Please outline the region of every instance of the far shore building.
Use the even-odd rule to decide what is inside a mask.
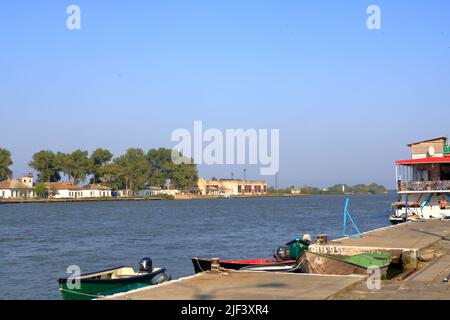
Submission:
[[[82,187],[74,185],[70,183],[62,182],[49,182],[44,184],[49,191],[49,197],[52,198],[61,199],[78,198],[82,198],[83,196],[83,192]]]
[[[198,186],[199,192],[203,195],[217,195],[221,196],[244,195],[264,195],[268,193],[267,181],[259,180],[247,180],[231,179],[209,180],[202,178],[198,180]]]
[[[111,197],[112,195],[112,189],[106,186],[96,184],[92,185],[89,185],[82,188],[82,197],[85,198],[98,198]]]
[[[30,174],[23,176],[18,179],[10,179],[0,182],[0,198],[8,199],[13,198],[34,198],[35,194],[33,176],[30,172]]]
[[[148,187],[136,192],[135,195],[139,197],[149,197],[153,196],[166,195],[175,196],[175,195],[180,193],[180,191],[175,189],[165,189],[157,187]]]
[[[291,189],[291,194],[294,195],[298,195],[302,194],[302,190],[298,188],[295,188]]]
[[[90,185],[82,187],[75,185],[71,183],[63,182],[51,182],[45,184],[49,191],[49,197],[59,199],[69,199],[90,198],[94,198],[111,197],[112,189],[108,187],[100,185]]]

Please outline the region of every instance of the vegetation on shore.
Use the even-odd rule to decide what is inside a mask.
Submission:
[[[197,167],[181,154],[177,155],[183,160],[181,166],[172,162],[172,150],[166,148],[152,149],[145,153],[143,149],[135,148],[128,149],[125,154],[115,157],[109,150],[98,148],[89,156],[88,151],[78,150],[68,153],[59,152],[55,153],[49,150],[40,151],[34,154],[29,166],[38,172],[38,183],[36,187],[36,195],[41,198],[45,198],[53,192],[47,188],[45,182],[60,182],[65,175],[69,181],[75,184],[85,183],[88,179],[91,184],[101,183],[113,189],[131,191],[131,194],[147,186],[164,188],[168,187],[166,182],[170,180],[170,187],[186,192],[195,192],[197,188],[198,174]],[[346,185],[338,184],[324,189],[308,186],[277,189],[270,187],[267,196],[280,196],[293,195],[292,190],[299,190],[298,195],[331,194],[380,194],[388,192],[384,186],[373,183],[369,184]],[[0,181],[7,179],[13,174],[9,168],[12,164],[11,154],[8,150],[0,148]]]
[[[11,154],[8,150],[0,148],[0,181],[7,179],[12,173],[10,169],[9,168],[13,163],[11,158]]]
[[[169,187],[185,191],[191,191],[197,187],[198,173],[196,165],[191,163],[190,159],[186,158],[181,154],[176,155],[181,159],[182,164],[178,165],[172,161],[172,150],[164,148],[152,149],[145,153],[143,149],[135,148],[128,149],[125,154],[114,158],[113,154],[109,150],[98,148],[90,156],[88,151],[76,150],[70,153],[55,152],[48,150],[43,150],[34,154],[29,166],[38,172],[37,194],[41,197],[46,197],[50,191],[45,186],[46,182],[60,182],[65,175],[68,181],[76,185],[87,182],[92,184],[101,183],[112,188],[134,192],[142,189],[147,186],[156,187]],[[10,168],[12,164],[10,152],[4,149],[0,149],[0,181],[6,179],[12,175]],[[166,185],[169,180],[171,185]]]
[[[323,189],[315,187],[310,186],[306,186],[299,188],[295,188],[293,185],[289,188],[281,189],[269,188],[268,193],[270,195],[285,195],[292,194],[291,191],[296,189],[301,191],[300,195],[324,195],[347,194],[382,194],[388,192],[388,191],[384,186],[373,183],[371,184],[359,184],[351,186],[344,184],[339,184]]]

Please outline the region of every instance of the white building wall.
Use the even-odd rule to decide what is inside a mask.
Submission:
[[[25,190],[5,189],[0,189],[0,198],[8,199],[9,198],[33,198],[35,197],[35,193],[34,190],[28,189],[30,190]]]
[[[7,189],[0,189],[0,198],[6,198],[4,199],[11,198],[11,190]]]
[[[107,197],[111,197],[111,190],[107,190],[89,189],[85,189],[87,190],[82,190],[82,197],[85,198],[96,198]]]
[[[77,190],[59,189],[61,190],[56,190],[56,194],[50,197],[59,199],[66,198],[82,198],[82,192],[81,190]]]

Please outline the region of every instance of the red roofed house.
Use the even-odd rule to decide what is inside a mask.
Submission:
[[[50,182],[45,184],[49,191],[49,197],[54,198],[82,198],[83,196],[83,192],[81,187],[74,185],[70,183],[58,182]]]
[[[46,183],[46,186],[49,190],[49,197],[54,198],[70,198],[74,199],[85,198],[92,198],[111,197],[111,188],[105,186],[99,185],[91,185],[83,187],[77,186],[70,183],[57,182],[55,183]]]

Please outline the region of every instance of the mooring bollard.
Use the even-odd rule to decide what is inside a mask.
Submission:
[[[212,258],[211,261],[211,272],[215,273],[219,273],[220,269],[220,259],[218,258]]]
[[[328,242],[328,235],[326,234],[320,234],[317,236],[317,240],[318,244],[327,244]]]
[[[417,268],[418,260],[418,254],[417,250],[404,250],[401,257],[403,266],[403,270],[413,270]]]

